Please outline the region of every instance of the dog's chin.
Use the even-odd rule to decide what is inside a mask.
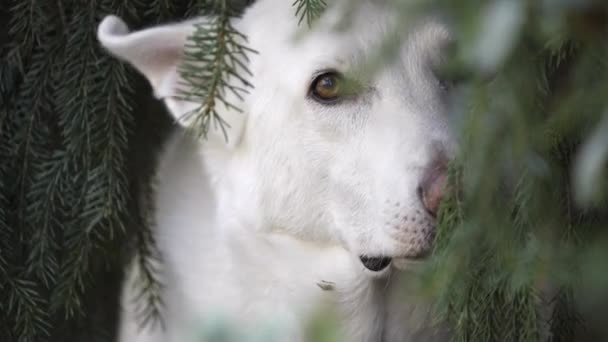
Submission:
[[[362,269],[363,275],[364,273],[367,277],[374,278],[384,278],[388,277],[391,272],[393,271],[392,264],[392,262],[389,266],[381,270],[377,271],[370,270],[364,267]]]

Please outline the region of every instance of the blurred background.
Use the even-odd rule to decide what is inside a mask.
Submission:
[[[388,0],[404,20],[431,13],[443,16],[453,26],[456,42],[441,72],[453,91],[452,124],[462,142],[462,150],[451,168],[451,191],[441,208],[437,248],[414,284],[419,294],[434,300],[433,322],[450,326],[454,341],[608,341],[608,15],[608,2],[597,0]],[[173,125],[162,104],[153,99],[148,85],[135,71],[104,53],[94,34],[99,21],[107,14],[119,15],[134,29],[208,13],[227,17],[236,15],[252,1],[206,0],[58,0],[52,1],[6,0],[0,1],[0,157],[0,341],[113,341],[118,315],[118,295],[125,264],[134,259],[144,268],[140,283],[142,323],[154,324],[161,300],[154,268],[158,257],[149,230],[147,197],[156,156]],[[303,16],[303,25],[312,25],[326,4],[321,0],[296,0],[293,15]],[[335,341],[331,319],[322,317],[311,323],[311,341]],[[229,341],[235,338],[220,333],[206,340]],[[381,54],[379,64],[390,59],[390,48]]]

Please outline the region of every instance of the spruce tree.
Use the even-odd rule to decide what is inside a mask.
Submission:
[[[604,322],[608,300],[608,244],[606,200],[606,160],[608,156],[608,76],[608,6],[600,1],[468,0],[394,1],[389,1],[406,24],[411,17],[441,12],[452,26],[458,41],[441,72],[453,93],[452,124],[461,141],[460,153],[451,167],[449,195],[442,205],[435,252],[419,279],[419,295],[433,297],[435,322],[449,324],[455,341],[596,341],[608,339]],[[158,311],[162,304],[155,268],[163,264],[149,229],[150,208],[145,196],[150,190],[155,156],[172,125],[160,102],[151,98],[149,86],[135,71],[104,53],[96,40],[95,29],[103,15],[115,13],[137,28],[208,13],[217,19],[197,29],[186,48],[187,61],[180,70],[194,91],[184,96],[201,102],[194,121],[203,136],[211,128],[227,129],[214,107],[227,91],[245,96],[248,86],[227,89],[226,76],[235,75],[232,65],[245,62],[250,50],[230,23],[252,1],[242,0],[152,0],[37,1],[7,0],[0,2],[0,18],[6,29],[0,31],[0,341],[112,341],[118,313],[118,294],[125,267],[132,260],[142,265],[139,284],[142,324],[160,324]],[[327,4],[322,0],[297,0],[292,5],[302,25],[312,26]],[[197,60],[227,61],[200,69]],[[379,52],[379,64],[391,58],[389,47]]]

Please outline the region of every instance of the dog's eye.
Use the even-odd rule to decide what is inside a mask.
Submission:
[[[342,75],[336,72],[327,72],[315,78],[310,89],[310,94],[316,101],[327,104],[335,102],[340,99],[344,92],[344,79]]]

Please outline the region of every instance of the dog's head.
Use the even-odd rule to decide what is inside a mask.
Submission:
[[[286,232],[303,239],[341,244],[359,258],[369,270],[378,271],[386,268],[392,258],[421,258],[430,251],[434,237],[435,219],[445,183],[447,162],[454,153],[455,143],[449,132],[446,114],[446,88],[435,72],[441,57],[442,48],[450,39],[448,30],[436,21],[422,20],[414,25],[403,25],[386,4],[363,0],[349,12],[347,25],[343,25],[339,7],[328,9],[310,31],[302,34],[290,0],[260,0],[232,23],[248,37],[248,45],[258,53],[249,55],[248,68],[253,72],[250,81],[254,86],[243,100],[233,97],[229,99],[242,109],[243,114],[220,107],[220,113],[232,127],[222,153],[238,168],[236,201],[256,213],[256,223],[265,229]],[[149,79],[158,97],[163,98],[176,118],[198,105],[175,98],[181,82],[177,71],[186,39],[193,31],[193,22],[158,27],[131,33],[117,17],[108,17],[99,27],[99,38],[103,45],[115,55],[130,62]],[[370,72],[381,49],[392,50],[393,58],[374,72]],[[212,134],[206,143],[215,144],[224,139],[222,133]],[[387,39],[393,39],[393,45],[386,45]]]

